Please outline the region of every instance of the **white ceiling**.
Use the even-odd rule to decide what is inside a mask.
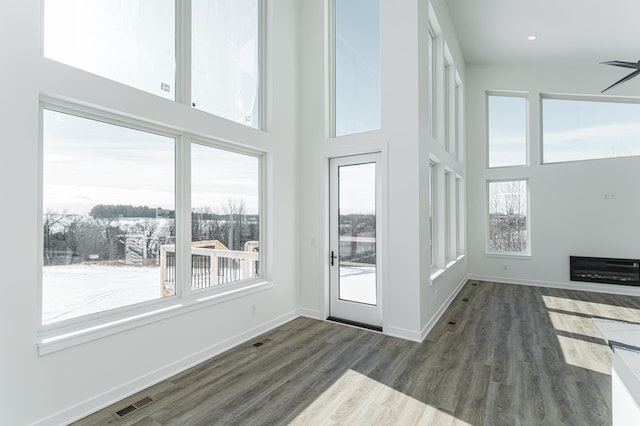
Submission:
[[[470,64],[543,64],[548,63],[579,64],[596,63],[609,60],[640,61],[640,0],[446,0],[466,62]],[[532,34],[538,36],[536,41],[528,41],[527,37]]]

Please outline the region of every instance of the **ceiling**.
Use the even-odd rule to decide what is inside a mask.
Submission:
[[[446,0],[466,62],[470,64],[591,64],[609,60],[640,61],[640,0]],[[529,35],[538,36],[536,41],[527,41]]]

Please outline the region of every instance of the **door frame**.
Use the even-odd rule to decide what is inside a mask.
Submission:
[[[388,247],[388,151],[387,141],[368,143],[350,147],[341,147],[323,152],[320,163],[322,180],[322,192],[323,220],[319,230],[322,242],[319,262],[322,268],[323,284],[321,300],[321,319],[326,320],[330,314],[330,256],[331,248],[329,239],[330,231],[330,160],[333,158],[354,156],[368,154],[379,154],[379,161],[377,165],[380,181],[380,207],[378,225],[378,231],[376,247],[379,252],[378,276],[380,281],[380,297],[382,324],[383,331],[388,329],[385,301],[388,301],[389,283],[387,269],[389,252]]]

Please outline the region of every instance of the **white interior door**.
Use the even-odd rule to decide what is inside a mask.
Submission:
[[[330,251],[329,255],[330,279],[330,318],[367,326],[381,330],[382,321],[381,288],[379,269],[379,234],[381,187],[379,165],[380,153],[353,156],[330,159]]]

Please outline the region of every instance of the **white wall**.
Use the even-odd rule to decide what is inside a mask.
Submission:
[[[432,286],[430,274],[428,195],[429,191],[428,172],[429,153],[433,147],[428,139],[427,58],[426,46],[428,9],[427,3],[416,0],[381,0],[381,38],[382,124],[379,130],[336,138],[328,138],[329,107],[328,92],[329,72],[326,61],[328,55],[326,2],[304,2],[301,6],[301,61],[300,66],[301,86],[301,159],[299,169],[300,195],[300,302],[306,315],[325,319],[328,313],[327,289],[328,285],[328,158],[381,150],[387,161],[387,204],[384,208],[388,225],[381,267],[383,271],[383,327],[385,333],[416,340],[421,340],[426,325],[456,290],[466,274],[466,261],[461,261]],[[464,66],[449,20],[445,2],[436,0],[436,10],[443,15],[443,26],[452,41],[450,47],[457,65],[464,77]]]
[[[633,258],[640,258],[640,228],[637,221],[640,216],[640,157],[540,165],[540,93],[600,95],[600,91],[624,74],[611,67],[596,64],[578,66],[493,66],[471,65],[467,67],[467,142],[468,184],[467,189],[469,274],[473,277],[501,281],[539,285],[550,285],[591,290],[640,294],[639,289],[635,287],[569,282],[569,255]],[[486,178],[528,177],[530,194],[531,250],[530,260],[485,256],[486,190]],[[488,89],[529,92],[530,166],[487,170],[485,166],[486,128],[485,93]],[[640,96],[640,80],[632,81],[606,93],[611,96]],[[616,193],[615,200],[604,200],[604,193]]]
[[[296,177],[297,139],[297,1],[279,0],[272,3],[268,83],[269,101],[268,133],[260,132],[211,117],[207,114],[48,60],[40,57],[40,0],[28,0],[9,4],[0,18],[0,48],[3,58],[0,75],[3,82],[2,123],[2,152],[0,156],[0,185],[2,197],[0,223],[6,224],[0,251],[3,291],[0,300],[0,324],[2,343],[0,354],[3,382],[0,398],[0,410],[3,424],[19,425],[32,423],[55,424],[65,423],[123,397],[130,393],[297,315],[296,285],[297,269],[295,259],[297,255],[296,223],[297,219]],[[47,94],[102,107],[138,118],[224,140],[237,141],[270,153],[270,201],[268,234],[273,261],[270,277],[274,287],[259,292],[39,357],[36,346],[39,312],[37,291],[39,242],[36,235],[42,219],[38,217],[38,162],[39,94]],[[251,315],[250,304],[256,304],[257,314]]]

